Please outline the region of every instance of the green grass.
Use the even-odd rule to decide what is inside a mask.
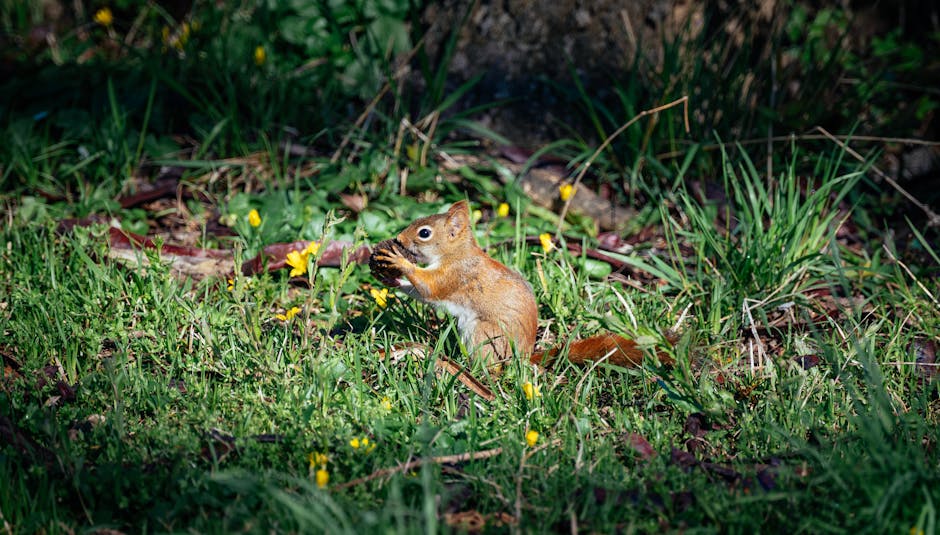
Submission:
[[[498,399],[484,403],[447,376],[436,378],[429,360],[381,358],[380,350],[408,339],[423,342],[461,361],[452,327],[442,318],[440,342],[427,328],[435,313],[398,295],[385,310],[374,304],[363,284],[374,284],[365,266],[318,269],[311,290],[290,286],[284,272],[238,279],[231,292],[220,279],[181,280],[158,263],[143,271],[109,262],[101,226],[56,235],[52,222],[20,219],[18,210],[0,236],[3,353],[17,373],[4,379],[2,414],[15,438],[2,448],[0,510],[16,531],[59,530],[72,526],[211,531],[256,530],[428,530],[443,526],[447,512],[479,511],[493,530],[501,513],[525,530],[565,529],[574,520],[581,529],[643,531],[688,528],[735,531],[773,523],[804,531],[897,531],[935,523],[937,457],[936,383],[922,381],[910,361],[911,321],[933,334],[940,318],[924,293],[896,264],[871,263],[860,278],[853,254],[830,244],[834,201],[803,199],[781,173],[780,185],[761,191],[743,156],[733,195],[728,205],[749,236],[701,223],[672,236],[695,249],[694,257],[667,266],[680,277],[643,292],[587,278],[582,259],[512,246],[491,249],[533,281],[548,331],[581,335],[612,329],[653,341],[691,305],[674,352],[680,363],[674,370],[559,367],[544,374],[518,362],[492,383]],[[744,299],[760,300],[765,309],[753,319],[764,326],[781,298],[812,288],[841,288],[862,301],[840,307],[841,317],[805,324],[813,305],[796,300],[794,322],[777,330],[782,349],[759,369],[750,369],[746,342],[749,325],[736,310]],[[494,449],[502,448],[494,457],[449,465],[428,464],[338,491],[331,487],[413,460]],[[696,456],[721,467],[685,467],[672,452],[694,438],[684,426],[691,417],[705,422]],[[719,252],[740,254],[750,246],[757,262],[798,269],[798,278],[752,273]],[[499,220],[478,223],[485,245],[521,236]],[[313,452],[327,453],[330,487],[317,489],[307,458]],[[682,193],[678,210],[692,222],[708,208]],[[832,173],[820,175],[820,200],[847,180]],[[655,454],[649,459],[630,446],[630,432],[646,438]],[[803,371],[792,358],[805,352],[820,355],[821,365]],[[258,197],[259,207],[280,206],[283,194],[276,190]],[[296,305],[304,311],[289,323],[274,319],[276,313]],[[73,386],[76,397],[55,399],[59,379]],[[367,436],[376,448],[353,450],[348,441]],[[520,385],[535,382],[542,396],[527,400]],[[536,448],[524,445],[528,428],[541,432]],[[734,274],[750,273],[748,284],[736,285]],[[279,216],[262,209],[272,226]],[[936,294],[936,281],[920,280]],[[783,238],[788,247],[765,246]],[[894,313],[901,306],[915,316]]]
[[[421,37],[403,34],[404,4],[364,2],[359,11],[343,6],[217,8],[199,4],[194,12],[202,25],[182,51],[159,45],[162,24],[180,29],[157,5],[142,7],[140,39],[87,65],[76,62],[85,44],[76,38],[33,58],[35,73],[0,87],[0,96],[16,95],[26,111],[2,110],[0,266],[0,527],[12,533],[96,531],[288,532],[469,531],[459,518],[482,520],[484,531],[685,532],[935,532],[940,478],[938,384],[914,364],[923,340],[937,341],[940,324],[936,231],[915,229],[899,244],[877,223],[850,235],[870,240],[859,245],[839,235],[842,223],[875,221],[887,209],[866,195],[868,165],[804,141],[777,152],[768,174],[760,153],[729,142],[714,153],[680,135],[679,113],[628,129],[592,167],[595,183],[614,184],[622,198],[646,200],[629,229],[651,227],[655,236],[620,255],[637,284],[620,284],[596,261],[527,244],[525,238],[556,230],[557,214],[532,206],[512,181],[499,180],[499,168],[462,168],[457,179],[440,180],[435,154],[482,153],[480,138],[499,137],[451,107],[472,82],[446,93],[446,56],[435,66],[422,48],[414,53],[429,92],[416,95],[398,83],[383,52],[390,36],[398,53]],[[290,281],[285,270],[252,276],[181,278],[151,253],[146,269],[109,258],[105,223],[59,232],[61,219],[93,215],[115,217],[125,229],[175,239],[172,229],[202,246],[234,249],[239,265],[271,243],[310,239],[373,243],[467,195],[482,215],[475,227],[482,246],[531,281],[540,309],[540,348],[598,332],[617,331],[675,356],[676,367],[578,368],[562,362],[546,372],[517,360],[496,379],[461,351],[452,320],[398,293],[384,309],[369,294],[378,285],[363,264],[316,268],[305,284]],[[595,101],[581,88],[574,95],[601,139],[637,112],[687,86],[717,87],[708,64],[682,69],[677,44],[666,57],[683,77],[614,81],[619,108]],[[385,354],[405,342],[419,342],[467,367],[493,389],[497,399],[486,403],[448,375],[436,376],[432,359]],[[182,172],[180,203],[123,209],[116,198],[144,184],[162,165]],[[699,124],[726,140],[737,126],[762,133],[767,119],[750,114],[735,125],[738,92],[725,88],[708,110],[722,109],[721,122]],[[594,151],[588,139],[575,136],[548,146],[580,164]],[[16,30],[42,14],[2,4],[0,21]],[[703,198],[691,183],[706,177],[721,185],[725,196]],[[574,224],[566,238],[595,247],[591,225]],[[368,199],[361,213],[345,208],[335,191]],[[267,64],[255,65],[250,56],[257,43],[269,43]],[[361,123],[354,120],[387,82],[388,90]],[[90,26],[95,47],[107,41],[104,28]],[[310,57],[329,59],[312,70],[298,70]],[[680,339],[670,348],[663,334],[676,325]],[[401,125],[404,118],[428,134],[428,141]],[[276,317],[294,306],[302,311],[288,322]],[[500,202],[512,205],[509,218],[494,215]],[[318,469],[329,471],[329,485],[318,488]],[[257,229],[246,218],[253,208],[263,217]],[[740,83],[746,67],[736,66],[728,79]],[[22,93],[31,81],[49,93]],[[539,431],[538,443],[526,445],[526,431]],[[533,383],[540,394],[528,400],[524,384]],[[317,452],[329,457],[324,466],[310,464]],[[662,150],[679,151],[677,159],[656,157]],[[191,226],[171,229],[174,215]],[[235,235],[215,234],[219,222]],[[310,149],[292,156],[289,145]]]

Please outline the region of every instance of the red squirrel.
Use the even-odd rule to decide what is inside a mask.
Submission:
[[[458,331],[468,351],[478,351],[490,367],[497,369],[499,364],[511,357],[513,348],[521,355],[528,356],[531,362],[546,365],[559,353],[558,349],[534,353],[538,321],[538,310],[532,288],[522,275],[490,257],[478,246],[470,225],[470,211],[467,201],[459,201],[451,206],[447,212],[418,219],[399,233],[395,240],[387,240],[376,245],[370,263],[373,273],[386,284],[400,287],[411,296],[442,308],[456,318]],[[639,366],[645,354],[634,341],[615,334],[604,334],[572,342],[568,348],[568,360],[578,364],[607,357],[605,362],[622,366]],[[661,361],[670,361],[667,355],[659,354]]]

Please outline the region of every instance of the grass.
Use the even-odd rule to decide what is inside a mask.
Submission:
[[[765,263],[827,266],[824,270],[802,267],[798,280],[755,274],[746,286],[734,286],[733,269],[713,248],[741,251],[741,236],[702,224],[673,239],[700,248],[689,261],[669,267],[682,278],[639,292],[587,278],[582,259],[562,253],[495,247],[493,253],[537,282],[540,267],[547,285],[534,284],[548,332],[583,335],[610,328],[645,338],[672,324],[691,305],[674,352],[681,364],[669,372],[650,365],[638,370],[560,368],[543,374],[518,362],[492,383],[498,399],[486,404],[447,376],[435,377],[429,360],[382,358],[380,350],[408,339],[430,343],[442,354],[456,356],[456,338],[448,321],[399,295],[382,310],[363,289],[372,282],[364,266],[318,269],[311,290],[289,285],[284,272],[237,279],[231,292],[220,279],[181,280],[158,263],[143,271],[109,262],[101,226],[58,235],[51,221],[25,221],[14,211],[13,224],[2,230],[2,348],[7,368],[2,414],[9,440],[3,450],[0,476],[13,483],[0,492],[0,509],[16,531],[59,530],[66,526],[158,530],[377,530],[389,525],[404,531],[460,526],[450,513],[479,512],[490,530],[503,523],[533,532],[577,526],[598,531],[699,528],[735,531],[771,522],[806,531],[933,529],[937,458],[936,384],[924,380],[910,363],[911,320],[931,333],[940,319],[921,291],[896,264],[871,265],[867,276],[878,283],[857,284],[845,258],[816,229],[833,223],[834,201],[808,202],[785,184],[760,191],[742,156],[743,172],[729,208],[758,244],[784,235],[792,247],[754,246]],[[759,295],[797,295],[809,288],[841,288],[864,301],[818,323],[793,322],[775,337],[783,347],[774,358],[751,370],[744,340],[749,326],[730,304]],[[325,452],[332,487],[408,461],[495,449],[495,457],[440,466],[431,462],[342,490],[318,489],[307,455]],[[758,206],[797,215],[761,230]],[[690,221],[707,208],[683,193],[681,209]],[[820,365],[804,371],[792,358],[810,351],[822,357]],[[778,301],[763,297],[759,325],[770,323]],[[842,187],[846,179],[821,177],[820,193]],[[295,304],[304,311],[288,323],[273,317]],[[902,295],[916,319],[892,313]],[[631,434],[648,441],[652,454],[631,446]],[[527,400],[521,384],[535,383],[541,396]],[[375,450],[350,447],[352,438],[368,438]],[[814,313],[812,304],[797,302],[797,318]],[[541,433],[535,448],[524,443],[529,428]],[[272,192],[258,205],[269,206],[284,193]],[[483,241],[497,244],[512,225]],[[691,440],[697,460],[682,460]],[[428,326],[442,320],[438,342]],[[702,432],[689,432],[689,422],[701,420]],[[808,226],[802,208],[821,220]],[[715,276],[730,281],[709,292]],[[62,394],[61,383],[71,385],[75,395]]]
[[[597,182],[631,184],[648,202],[630,228],[651,228],[654,236],[615,256],[629,265],[630,284],[620,284],[591,259],[526,243],[526,238],[555,230],[557,214],[530,206],[524,195],[490,169],[464,168],[457,179],[439,180],[434,154],[479,151],[479,144],[460,140],[460,132],[496,137],[450,107],[467,85],[445,95],[444,67],[416,52],[432,95],[423,100],[399,86],[375,46],[379,30],[401,36],[389,13],[332,12],[324,38],[336,54],[322,71],[297,75],[305,45],[296,8],[258,9],[258,23],[212,40],[233,20],[204,6],[210,17],[187,45],[209,54],[206,79],[188,84],[197,56],[136,46],[111,60],[137,75],[124,77],[83,69],[104,82],[92,107],[35,98],[30,114],[53,102],[48,120],[4,110],[1,182],[4,224],[0,231],[0,481],[0,524],[6,532],[145,531],[233,532],[652,531],[935,533],[939,475],[938,384],[917,360],[940,330],[935,232],[914,230],[905,244],[852,241],[881,235],[877,227],[846,237],[839,227],[880,213],[860,191],[869,166],[801,142],[773,161],[769,177],[752,152],[729,142],[715,156],[677,137],[680,129],[636,126],[594,166]],[[399,294],[380,307],[369,291],[380,287],[363,264],[313,268],[298,282],[281,270],[250,276],[182,278],[152,252],[146,269],[110,258],[106,223],[60,231],[62,219],[95,215],[117,218],[126,229],[215,248],[232,248],[241,264],[270,243],[309,240],[373,243],[469,194],[482,216],[475,226],[482,246],[531,281],[540,307],[540,347],[599,332],[618,331],[677,358],[671,370],[651,360],[638,369],[558,365],[546,372],[516,360],[496,379],[461,351],[452,320]],[[497,394],[487,403],[448,375],[437,376],[432,359],[392,353],[411,341],[466,365]],[[124,209],[116,199],[147,184],[161,165],[182,175],[179,201]],[[616,128],[618,113],[580,92],[585,111],[600,137]],[[329,103],[306,119],[303,136],[286,135],[278,121],[295,113],[289,103]],[[665,82],[617,90],[623,109],[639,110]],[[266,65],[242,64],[262,35],[275,35]],[[593,149],[581,138],[551,145],[582,163]],[[359,124],[344,110],[359,109],[388,81],[388,93]],[[709,197],[690,184],[713,175],[725,194]],[[369,201],[358,213],[329,192],[340,192]],[[595,239],[575,225],[565,238],[593,248]],[[157,42],[165,12],[143,16]],[[358,50],[341,47],[347,33],[364,31]],[[259,95],[247,104],[223,90],[231,80],[240,93]],[[664,148],[682,151],[679,165],[655,156]],[[323,81],[359,73],[368,84]],[[675,325],[681,336],[669,347],[664,332]],[[512,205],[509,218],[494,214],[501,201]],[[41,77],[61,73],[39,60]],[[259,227],[247,223],[252,208],[262,215]],[[350,140],[337,159],[330,157],[343,138]],[[326,83],[314,99],[303,89]],[[295,307],[301,312],[289,320],[276,317]],[[405,118],[429,139],[401,126]]]

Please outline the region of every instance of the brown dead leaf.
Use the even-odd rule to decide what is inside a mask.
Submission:
[[[674,447],[671,451],[671,462],[677,465],[687,471],[689,471],[698,464],[698,461],[692,453]]]
[[[359,194],[351,194],[341,193],[340,196],[341,203],[355,213],[360,213],[366,208],[368,199],[365,195]]]
[[[122,208],[130,208],[165,197],[171,197],[176,195],[179,184],[179,177],[169,177],[159,179],[152,183],[145,181],[135,181],[135,185],[139,188],[135,193],[120,197],[118,201]]]
[[[818,355],[812,354],[807,354],[805,355],[799,355],[793,358],[793,361],[804,370],[808,370],[815,367],[819,365],[821,359]]]
[[[637,453],[640,460],[648,460],[656,456],[658,454],[648,441],[641,435],[632,431],[627,437],[631,447]]]

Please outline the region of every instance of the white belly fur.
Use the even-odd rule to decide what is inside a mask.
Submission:
[[[472,337],[477,328],[478,318],[476,312],[471,309],[452,302],[444,301],[439,301],[435,303],[454,317],[457,321],[457,326],[466,349],[471,352],[474,348],[470,346],[473,342]]]
[[[399,289],[415,299],[433,304],[443,309],[457,320],[457,327],[463,342],[468,351],[473,350],[471,346],[473,342],[472,336],[475,331],[478,324],[478,315],[471,309],[452,302],[439,300],[426,300],[416,291],[411,283],[405,277],[399,280]]]

